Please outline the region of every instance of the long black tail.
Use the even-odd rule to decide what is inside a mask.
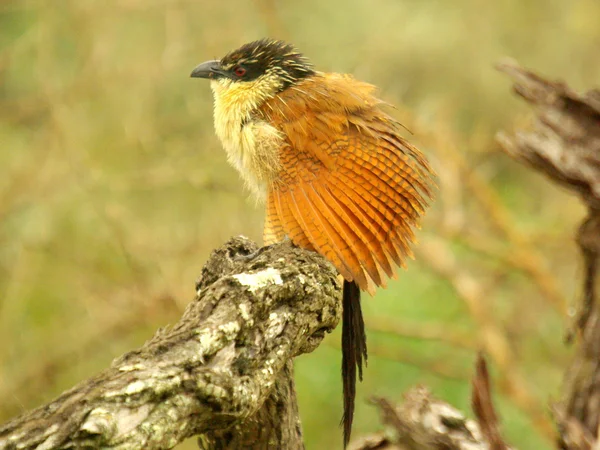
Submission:
[[[363,362],[367,364],[367,347],[365,330],[360,300],[361,291],[355,282],[344,281],[343,292],[342,350],[342,369],[344,404],[343,424],[344,428],[344,449],[348,445],[351,433],[355,405],[357,368],[359,378],[362,382],[362,372]]]

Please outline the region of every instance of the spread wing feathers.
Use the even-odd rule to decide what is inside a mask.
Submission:
[[[342,75],[320,74],[289,88],[263,106],[261,114],[287,138],[280,151],[281,170],[272,185],[268,196],[265,239],[268,244],[287,234],[296,245],[318,251],[333,263],[346,280],[355,282],[362,289],[373,293],[375,286],[384,286],[388,277],[395,277],[395,265],[403,266],[405,258],[413,256],[409,246],[414,239],[414,231],[431,195],[431,170],[420,152],[399,136],[402,126],[378,107],[382,102],[372,95],[372,86]]]
[[[270,193],[273,197],[277,216],[282,224],[285,232],[292,241],[292,242],[301,247],[311,250],[316,250],[316,247],[312,245],[301,225],[292,212],[290,207],[290,203],[280,190],[275,189]],[[337,269],[337,264],[334,263]]]
[[[283,240],[286,236],[286,232],[283,227],[282,223],[275,204],[275,197],[272,192],[269,192],[267,196],[266,205],[266,212],[263,239],[265,245],[270,245]]]

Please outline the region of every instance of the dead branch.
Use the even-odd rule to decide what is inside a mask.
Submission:
[[[578,194],[588,207],[588,215],[579,228],[577,240],[582,252],[585,266],[585,275],[582,288],[583,296],[574,332],[580,335],[580,344],[573,362],[566,372],[564,400],[554,408],[555,417],[559,430],[559,447],[565,449],[591,449],[593,445],[598,445],[598,428],[600,424],[600,314],[597,296],[600,250],[600,90],[592,90],[583,95],[576,94],[565,83],[548,81],[520,67],[515,62],[504,62],[497,67],[515,80],[514,91],[535,107],[537,116],[532,130],[516,132],[515,136],[511,137],[501,132],[497,137],[506,152],[517,160],[523,162],[548,176],[554,181]]]
[[[326,333],[335,327],[340,318],[339,286],[334,268],[317,254],[280,244],[256,252],[256,244],[240,236],[231,240],[213,253],[203,269],[197,288],[197,295],[176,325],[159,331],[142,347],[119,358],[107,369],[74,387],[46,405],[28,412],[0,427],[0,449],[50,449],[67,448],[164,449],[173,447],[187,437],[200,434],[199,447],[208,449],[247,448],[303,448],[292,375],[292,357],[315,350]]]
[[[448,404],[433,397],[427,388],[419,386],[408,391],[404,396],[404,400],[400,405],[395,405],[390,401],[384,398],[376,397],[372,399],[372,403],[378,408],[384,424],[388,427],[388,431],[359,438],[352,443],[348,450],[428,450],[435,449],[458,450],[486,450],[490,449],[476,422],[468,419],[459,411]]]
[[[486,361],[481,352],[477,356],[475,372],[472,382],[472,397],[471,404],[482,433],[489,444],[489,450],[507,450],[508,448],[501,435],[499,428],[499,421],[492,398],[490,377]]]

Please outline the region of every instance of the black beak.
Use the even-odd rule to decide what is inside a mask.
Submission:
[[[202,63],[195,67],[191,73],[190,77],[200,78],[204,78],[211,79],[220,72],[220,60],[213,60],[207,61]]]

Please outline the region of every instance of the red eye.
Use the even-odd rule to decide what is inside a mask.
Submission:
[[[234,70],[234,74],[239,77],[241,77],[245,75],[246,74],[246,70],[245,68],[241,66],[237,66]]]

